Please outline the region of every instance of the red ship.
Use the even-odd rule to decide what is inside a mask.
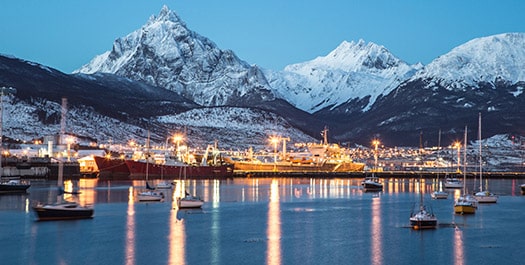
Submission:
[[[144,178],[148,173],[148,178],[180,179],[178,178],[198,179],[207,178],[211,179],[220,178],[229,178],[233,177],[233,165],[229,164],[209,165],[187,165],[189,164],[171,165],[150,163],[143,161],[126,160],[125,162],[130,172],[129,176],[131,179]]]
[[[99,171],[98,177],[101,179],[127,179],[130,174],[128,167],[126,164],[124,159],[112,158],[103,157],[99,156],[94,156],[94,159]]]

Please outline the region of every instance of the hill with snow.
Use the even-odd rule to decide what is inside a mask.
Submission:
[[[297,107],[310,113],[314,113],[324,109],[332,110],[343,105],[358,111],[367,111],[375,102],[378,97],[388,94],[402,82],[411,77],[422,65],[409,65],[393,55],[384,47],[371,42],[367,43],[363,39],[356,42],[348,42],[344,41],[335,49],[324,57],[318,57],[310,61],[286,66],[283,72],[265,71],[267,78],[278,96],[287,100]]]
[[[261,70],[241,60],[231,50],[221,50],[210,40],[188,29],[185,23],[174,12],[164,5],[158,16],[153,16],[139,29],[115,41],[112,50],[97,56],[89,63],[74,72],[87,74],[100,73],[111,73],[138,81],[142,81],[154,86],[161,87],[175,92],[203,106],[222,106],[226,105],[245,106],[253,102],[269,101],[273,100],[274,96]]]

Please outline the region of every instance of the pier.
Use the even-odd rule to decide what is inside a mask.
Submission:
[[[236,171],[234,173],[234,177],[243,178],[281,177],[294,178],[362,178],[373,173],[380,178],[410,178],[419,177],[431,179],[432,178],[446,178],[447,176],[462,177],[463,173],[451,172],[442,172],[420,171],[390,171],[372,172],[368,171],[346,172],[322,172],[318,171],[314,172],[284,171]],[[504,179],[525,178],[525,172],[483,172],[483,177],[490,179]],[[479,178],[479,173],[477,172],[466,173],[466,179]]]

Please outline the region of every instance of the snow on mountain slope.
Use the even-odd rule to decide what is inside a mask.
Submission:
[[[409,65],[394,56],[384,47],[371,42],[366,43],[362,39],[357,42],[343,42],[334,50],[327,55],[307,62],[290,65],[285,67],[284,71],[276,72],[268,70],[264,71],[268,80],[278,96],[287,100],[297,107],[312,114],[324,108],[334,108],[353,99],[362,99],[370,95],[370,99],[362,111],[366,111],[380,95],[386,95],[404,81],[412,76],[415,72],[421,68],[421,64]]]
[[[165,5],[157,17],[152,16],[143,27],[122,38],[116,39],[112,50],[97,56],[88,64],[75,71],[88,74],[99,72],[112,73],[175,91],[203,106],[240,105],[247,103],[251,100],[260,101],[274,100],[274,96],[261,70],[257,66],[252,66],[241,60],[231,50],[221,50],[210,40],[188,29],[183,21]]]
[[[493,84],[499,81],[505,81],[513,84],[519,81],[525,81],[525,38],[525,33],[508,33],[478,38],[474,39],[453,49],[446,54],[439,57],[426,66],[423,70],[415,74],[411,79],[433,79],[429,86],[438,83],[448,89],[463,89],[467,87],[479,87],[479,83],[486,83]]]
[[[10,138],[25,141],[29,141],[46,136],[58,135],[61,127],[60,121],[61,117],[61,104],[43,99],[36,99],[29,103],[17,99],[13,96],[4,96],[4,108],[3,135]],[[114,139],[124,143],[131,139],[139,137],[145,138],[146,131],[139,127],[96,113],[91,107],[79,106],[70,108],[67,113],[66,131],[81,136],[96,138],[101,142],[103,142]]]
[[[216,140],[222,147],[242,149],[253,147],[257,150],[270,146],[269,139],[272,136],[290,137],[291,142],[315,142],[316,140],[300,131],[292,126],[283,118],[275,114],[261,110],[235,107],[213,107],[211,108],[202,108],[190,110],[176,115],[171,115],[161,116],[157,118],[158,122],[165,124],[171,128],[177,128],[191,130],[188,134],[189,141],[193,141],[192,145],[205,146],[212,143]]]

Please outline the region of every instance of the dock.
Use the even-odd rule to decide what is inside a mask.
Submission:
[[[317,171],[313,172],[283,171],[240,171],[236,170],[234,173],[234,177],[241,178],[259,178],[270,177],[303,178],[363,178],[372,174],[373,173],[380,178],[411,178],[420,177],[429,179],[436,178],[444,178],[447,176],[462,177],[463,173],[451,172],[414,171],[389,171],[373,172],[367,171],[345,172],[323,172]],[[525,172],[483,172],[483,177],[490,179],[506,179],[525,178]],[[467,179],[479,178],[479,172],[473,172],[465,174]]]

